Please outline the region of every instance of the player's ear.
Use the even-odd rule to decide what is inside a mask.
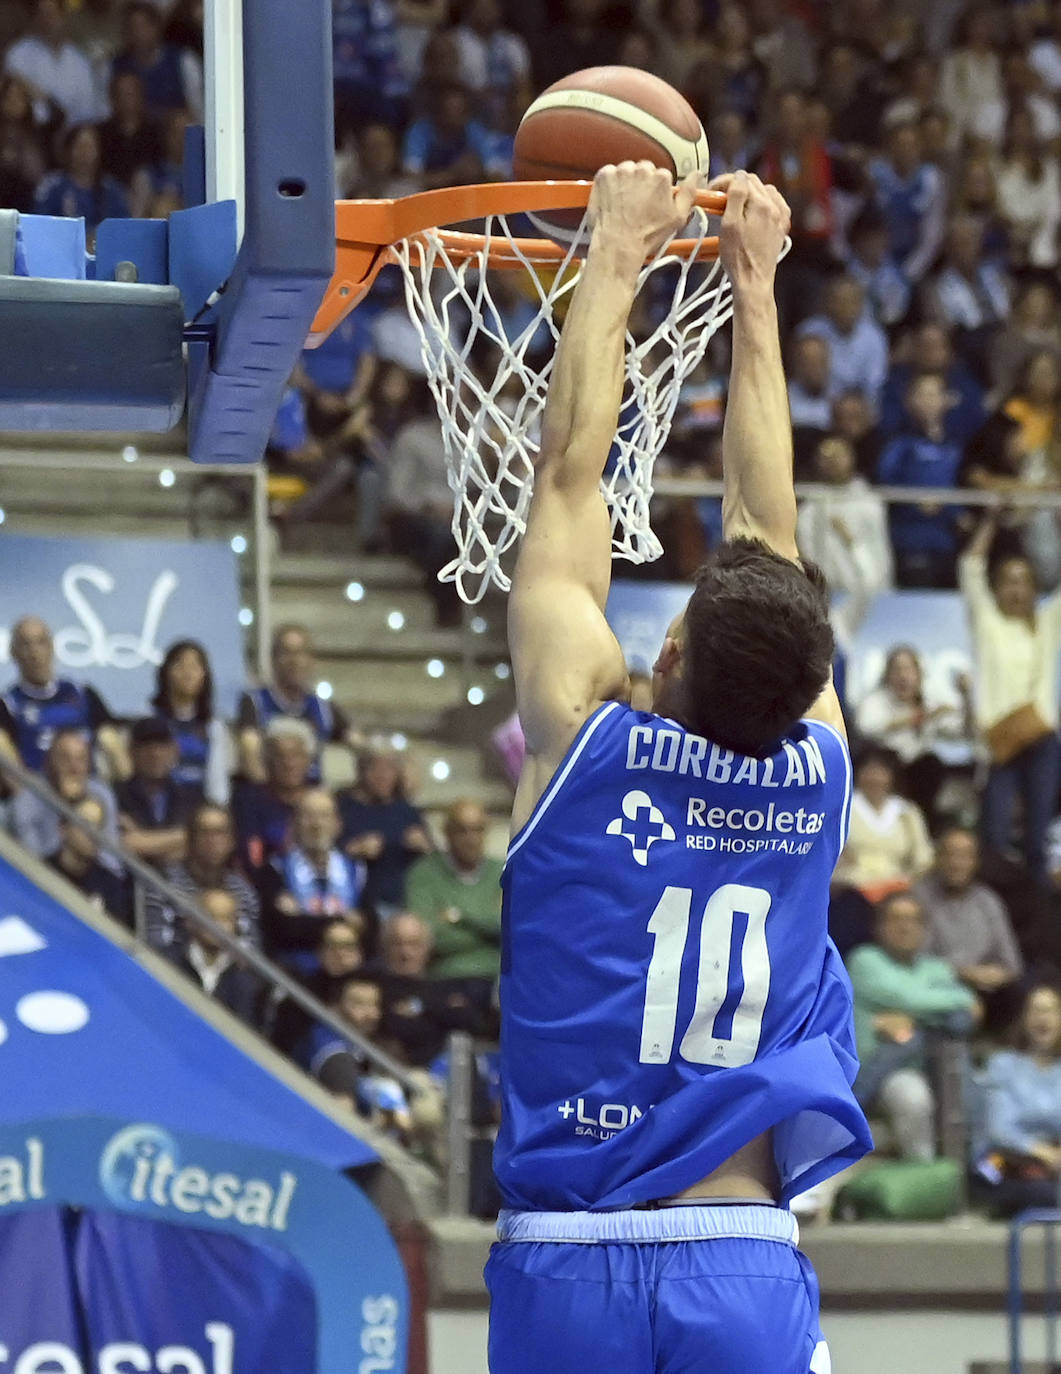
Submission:
[[[680,666],[681,662],[681,648],[679,640],[669,634],[664,641],[654,666],[654,672],[667,676],[673,675]]]

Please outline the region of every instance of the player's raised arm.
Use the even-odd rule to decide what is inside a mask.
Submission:
[[[788,206],[778,191],[751,174],[739,172],[714,184],[727,193],[727,205],[719,235],[722,262],[732,284],[734,306],[731,372],[723,440],[724,491],[723,502],[724,535],[728,539],[744,537],[760,540],[780,555],[800,562],[796,539],[797,508],[794,487],[791,424],[774,295],[775,270],[791,220]],[[842,711],[831,679],[807,715],[825,721],[846,735]]]
[[[745,536],[760,539],[785,557],[797,558],[792,435],[774,295],[775,270],[790,224],[790,212],[780,193],[751,174],[738,172],[713,184],[728,195],[720,232],[722,263],[730,278],[733,294],[732,362],[723,441],[724,469],[723,521],[725,537]]]
[[[596,178],[591,203],[592,234],[586,260],[566,318],[551,377],[527,530],[520,548],[509,605],[509,636],[520,714],[530,756],[546,768],[558,762],[585,719],[599,702],[625,694],[626,672],[620,649],[604,618],[611,563],[610,519],[599,485],[616,431],[624,374],[625,332],[640,269],[649,255],[688,220],[696,189],[692,176],[676,190],[669,174],[643,162],[602,169]],[[524,803],[535,788],[531,779],[520,785]]]

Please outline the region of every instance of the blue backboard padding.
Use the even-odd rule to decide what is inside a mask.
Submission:
[[[201,205],[206,202],[206,154],[205,129],[200,125],[190,125],[185,129],[184,144],[184,159],[182,167],[182,194],[184,207],[189,208]]]
[[[9,276],[0,278],[0,429],[33,430],[145,430],[164,433],[180,420],[185,398],[185,372],[182,351],[183,314],[178,292],[172,287],[106,282],[82,282]]]
[[[333,116],[331,70],[331,5],[328,0],[243,0],[246,194],[244,236],[230,284],[218,307],[218,332],[208,375],[190,369],[189,452],[197,462],[254,462],[260,460],[286,381],[297,363],[314,316],[333,273],[335,254]],[[298,99],[276,99],[278,83],[298,79]]]
[[[86,244],[84,219],[32,215],[20,215],[20,227],[28,275],[40,278],[53,278],[73,281],[86,280]]]
[[[103,221],[97,232],[96,247],[96,279],[102,281],[114,281],[116,265],[121,262],[133,262],[137,269],[137,281],[142,284],[168,285],[169,281],[168,270],[168,226],[166,220],[134,219],[112,219]]]
[[[7,1036],[0,1035],[0,1124],[65,1116],[103,1115],[150,1122],[178,1131],[192,1131],[239,1144],[298,1154],[333,1169],[372,1163],[377,1157],[368,1145],[333,1122],[213,1028],[127,954],[78,919],[9,864],[0,861],[0,1016]],[[65,1033],[42,1033],[25,1022],[27,999],[42,992],[58,993],[68,1011]]]
[[[169,281],[179,289],[184,305],[186,322],[194,319],[212,294],[230,278],[236,258],[237,238],[237,218],[235,201],[224,200],[174,212],[169,219]]]

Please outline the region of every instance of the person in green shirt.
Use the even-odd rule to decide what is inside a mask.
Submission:
[[[469,800],[454,801],[445,815],[445,851],[424,856],[412,865],[407,874],[406,907],[426,921],[433,934],[433,952],[427,975],[433,979],[466,978],[496,980],[500,973],[501,875],[503,864],[485,856],[487,817],[481,805]]]
[[[923,953],[927,934],[926,918],[918,899],[906,890],[886,896],[877,907],[874,943],[860,946],[847,959],[853,986],[855,1034],[862,1067],[854,1089],[863,1108],[876,1110],[890,1120],[902,1157],[928,1161],[935,1156],[934,1095],[926,1073],[926,1033],[937,1031],[956,1036],[967,1035],[978,1019],[979,1004],[974,993],[962,984],[946,961]]]

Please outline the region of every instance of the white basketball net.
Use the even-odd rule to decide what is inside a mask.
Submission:
[[[453,259],[435,230],[394,245],[404,278],[408,309],[418,332],[429,383],[440,413],[450,486],[455,499],[452,527],[458,554],[439,574],[441,581],[454,581],[464,602],[476,604],[492,584],[507,592],[511,580],[501,565],[504,555],[525,531],[546,392],[560,330],[553,306],[576,285],[580,246],[589,240],[585,221],[550,283],[520,249],[504,215],[486,219],[483,249],[471,258]],[[717,262],[695,262],[695,255],[666,257],[662,249],[641,269],[638,292],[652,279],[659,292],[662,318],[642,340],[627,334],[626,376],[615,444],[601,484],[611,514],[613,555],[639,564],[657,558],[663,550],[648,522],[654,465],[668,437],[683,383],[702,360],[711,336],[733,313],[729,281]],[[490,291],[490,273],[483,268],[492,242],[519,259],[538,294],[536,315],[510,339]],[[498,351],[501,362],[489,380],[478,377],[472,363],[473,348],[485,341]],[[532,361],[527,352],[543,322],[553,338],[546,362]],[[709,233],[708,215],[696,206],[693,220],[681,235],[699,245]]]

